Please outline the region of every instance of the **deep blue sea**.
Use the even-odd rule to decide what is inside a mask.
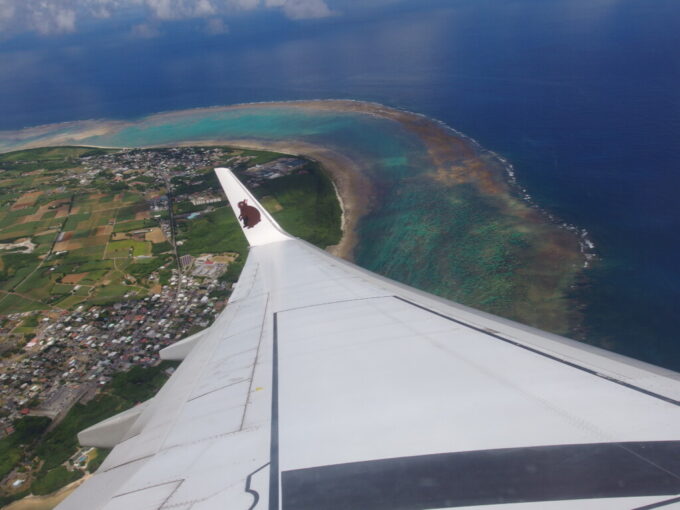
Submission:
[[[167,22],[157,37],[140,40],[120,35],[118,21],[99,21],[76,34],[57,37],[20,36],[0,42],[0,129],[11,130],[40,124],[92,118],[134,118],[161,111],[256,101],[328,98],[347,98],[375,101],[427,114],[467,134],[513,163],[519,180],[536,202],[566,221],[587,229],[600,257],[583,287],[574,291],[584,305],[587,335],[593,342],[660,365],[680,369],[680,49],[680,3],[676,0],[473,0],[387,2],[373,9],[353,9],[348,1],[333,18],[295,23],[270,10],[230,20],[228,35],[209,36],[197,29],[195,20]]]

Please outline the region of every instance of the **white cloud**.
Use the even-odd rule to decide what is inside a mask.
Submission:
[[[146,13],[148,19],[135,27],[134,32],[145,32],[139,27],[148,24],[148,34],[154,26],[153,20],[172,20],[196,18],[206,19],[206,30],[210,33],[226,33],[226,26],[221,18],[237,12],[254,10],[260,8],[281,10],[290,19],[306,19],[327,17],[334,14],[327,4],[325,0],[0,0],[0,37],[27,31],[32,31],[42,34],[55,34],[73,32],[81,22],[96,19],[110,18],[132,11]]]
[[[44,2],[40,4],[30,6],[30,9],[24,17],[29,29],[45,35],[73,32],[76,26],[76,14],[74,10],[66,8],[61,8],[53,4],[48,4]],[[15,17],[22,14],[21,9],[14,7]],[[8,23],[15,24],[16,20],[10,18],[4,21]]]
[[[16,10],[12,0],[0,0],[0,22],[14,18]]]
[[[55,25],[57,32],[71,32],[75,30],[76,15],[73,10],[64,9],[66,10],[60,10],[56,13],[55,18]]]
[[[334,14],[323,0],[287,0],[283,6],[284,13],[291,19],[310,19],[327,17]]]
[[[334,13],[323,0],[265,0],[265,6],[270,7],[281,8],[287,17],[293,19],[308,19],[328,17],[334,14]]]
[[[229,28],[224,22],[221,18],[209,18],[206,23],[206,32],[210,35],[216,35],[225,34],[229,32]]]
[[[160,35],[160,31],[155,27],[148,24],[144,23],[133,26],[130,33],[134,37],[139,38],[143,38],[148,39],[157,37]]]

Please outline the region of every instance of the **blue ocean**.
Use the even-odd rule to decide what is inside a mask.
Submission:
[[[680,201],[677,196],[680,185],[680,2],[669,0],[437,0],[380,3],[380,8],[353,9],[348,1],[339,6],[337,15],[317,20],[293,21],[269,10],[230,22],[228,34],[206,35],[190,20],[169,21],[153,38],[123,38],[115,21],[98,21],[96,26],[60,38],[25,35],[0,41],[0,130],[13,130],[46,123],[95,118],[133,119],[156,112],[235,103],[282,100],[340,98],[374,101],[424,114],[447,123],[513,163],[519,183],[528,190],[534,202],[564,221],[587,230],[599,258],[573,293],[584,309],[584,335],[593,343],[660,365],[680,370]]]

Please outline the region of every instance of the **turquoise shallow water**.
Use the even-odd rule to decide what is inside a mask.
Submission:
[[[256,107],[204,110],[152,117],[108,135],[85,139],[82,143],[107,146],[136,146],[170,144],[178,142],[239,139],[255,140],[265,144],[269,141],[310,143],[329,148],[360,161],[371,179],[374,193],[374,208],[358,225],[359,244],[355,256],[359,264],[389,277],[455,300],[515,319],[533,322],[536,326],[555,327],[551,324],[517,310],[517,302],[527,298],[528,291],[517,283],[516,271],[531,270],[530,264],[523,261],[523,250],[540,240],[517,232],[516,225],[506,218],[498,218],[498,207],[479,195],[471,185],[452,188],[432,178],[435,168],[422,139],[395,121],[362,113],[319,110],[289,106]]]
[[[409,133],[396,123],[385,119],[354,113],[316,111],[290,107],[265,107],[251,108],[246,107],[226,110],[199,110],[179,115],[159,116],[122,129],[110,135],[92,137],[81,141],[87,144],[114,146],[136,146],[170,144],[185,141],[201,141],[219,139],[253,139],[261,141],[302,141],[329,147],[354,154],[371,163],[371,168],[376,174],[388,179],[401,177],[428,170],[421,164],[414,164],[417,159],[422,163],[425,155],[425,148],[418,138]]]

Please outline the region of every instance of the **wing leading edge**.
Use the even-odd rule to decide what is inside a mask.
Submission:
[[[100,469],[58,509],[278,509],[289,510],[457,508],[514,504],[512,508],[671,508],[680,492],[680,380],[677,374],[467,308],[377,276],[286,234],[228,169],[215,170],[251,246],[247,262],[225,311],[207,331],[165,353],[185,360],[168,382],[142,410],[115,423],[125,422],[126,430],[115,429],[117,445]]]

